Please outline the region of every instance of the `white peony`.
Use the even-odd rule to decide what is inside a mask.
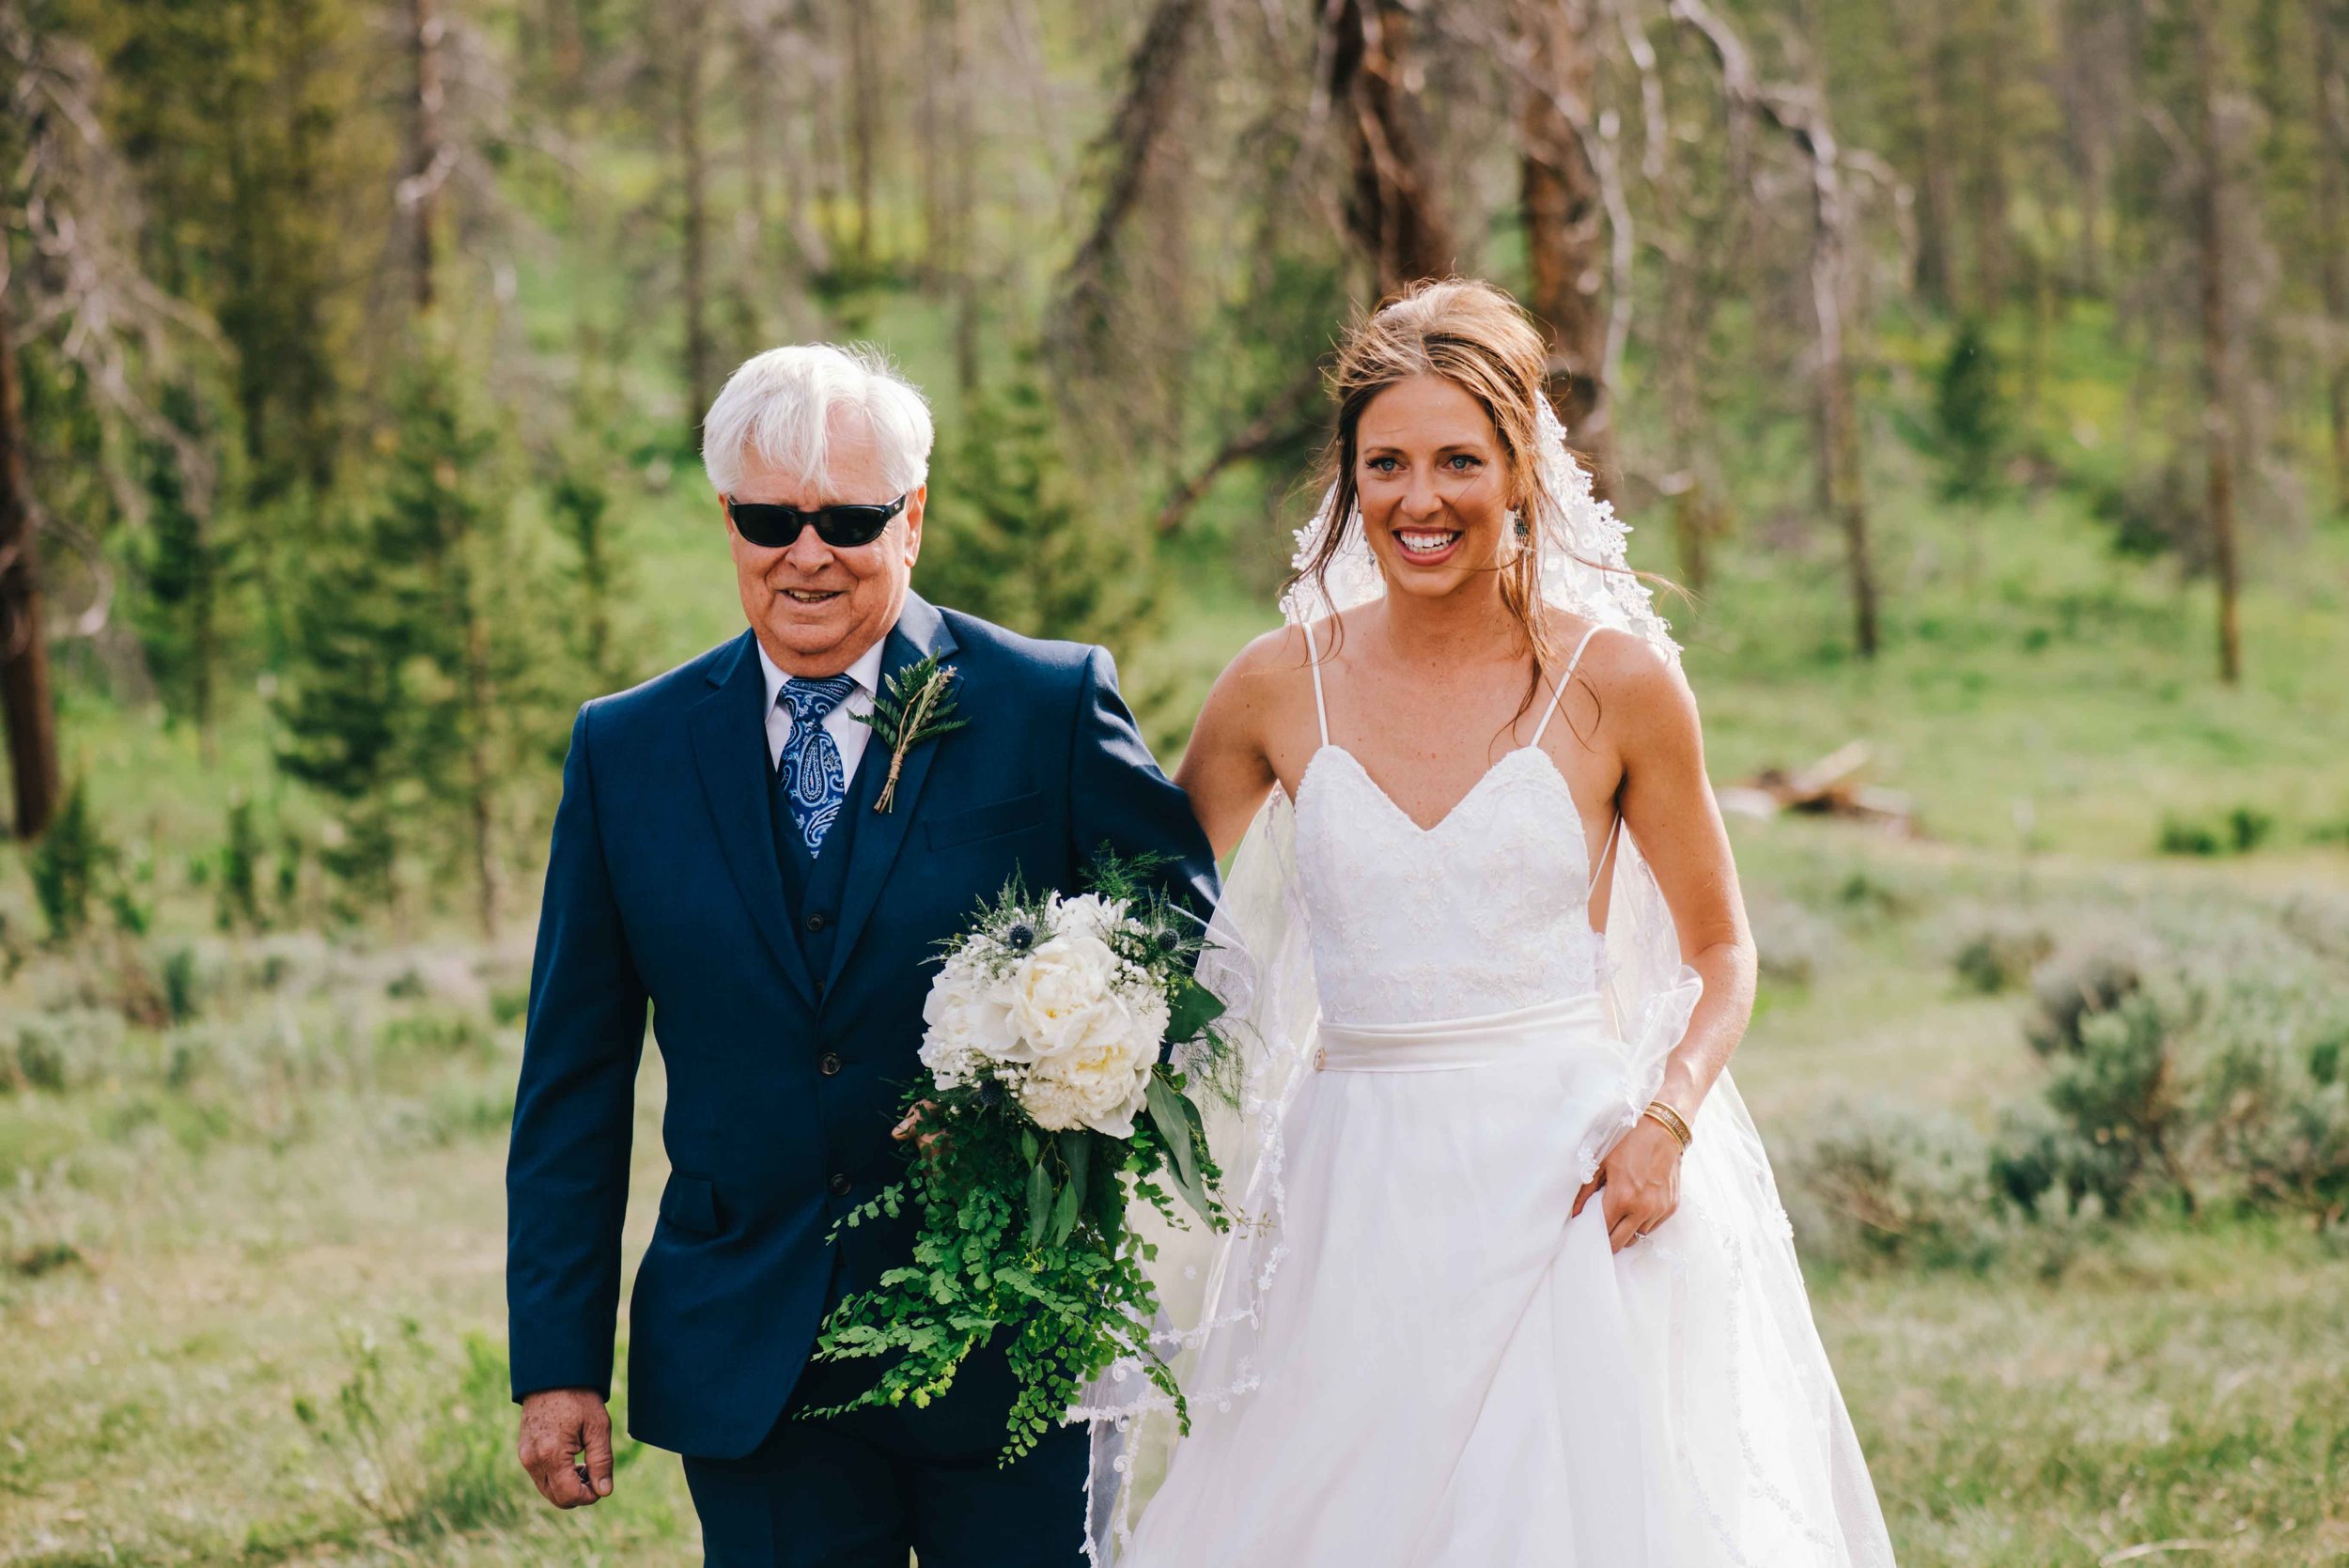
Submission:
[[[1128,907],[1124,900],[1104,900],[1097,894],[1089,893],[1066,898],[1056,897],[1051,900],[1049,912],[1050,925],[1056,933],[1106,937],[1120,927],[1128,924]]]
[[[1120,1140],[1132,1136],[1134,1117],[1141,1112],[1168,1021],[1167,1002],[1152,986],[1129,986],[1109,991],[1101,1006],[1090,1012],[1082,1040],[1034,1063],[1019,1090],[1021,1105],[1038,1125],[1053,1131],[1081,1126]]]
[[[919,1057],[941,1089],[952,1089],[974,1079],[988,1062],[1025,1059],[1016,1055],[1018,1040],[1011,1019],[1008,977],[995,977],[974,959],[960,954],[949,961],[933,984],[924,1004],[925,1037]]]
[[[1087,1048],[1103,1030],[1113,1033],[1123,1027],[1122,1010],[1116,993],[1122,964],[1100,937],[1081,929],[1062,931],[1033,948],[1009,974],[1009,1025],[1017,1040],[1010,1059],[1024,1062],[1039,1062]]]

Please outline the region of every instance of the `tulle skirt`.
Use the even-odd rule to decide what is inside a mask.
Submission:
[[[1254,1246],[1286,1249],[1254,1319],[1210,1340],[1186,1385],[1245,1391],[1193,1402],[1192,1426],[1118,1561],[1131,1568],[1686,1568],[1890,1563],[1881,1516],[1801,1295],[1789,1238],[1740,1110],[1700,1112],[1677,1215],[1621,1254],[1610,1252],[1601,1200],[1568,1217],[1595,1152],[1625,1121],[1627,1055],[1595,995],[1492,1017],[1425,1025],[1321,1029],[1315,1059],[1285,1118],[1285,1224]],[[1242,1244],[1232,1267],[1260,1270],[1268,1262]]]

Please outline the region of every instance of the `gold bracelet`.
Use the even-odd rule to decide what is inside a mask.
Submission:
[[[1692,1141],[1692,1132],[1688,1123],[1677,1111],[1660,1100],[1649,1102],[1641,1114],[1661,1125],[1676,1141],[1685,1153]]]

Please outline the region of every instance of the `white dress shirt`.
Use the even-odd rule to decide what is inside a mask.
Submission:
[[[852,783],[872,729],[853,716],[870,712],[877,693],[886,639],[878,640],[843,673],[856,681],[855,689],[820,721],[833,741],[841,758],[844,778]],[[790,707],[778,700],[788,676],[754,638],[764,677],[767,703],[765,720],[770,771],[777,768],[796,719]]]

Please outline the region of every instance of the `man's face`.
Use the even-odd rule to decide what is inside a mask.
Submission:
[[[728,518],[726,523],[741,599],[749,623],[770,659],[788,675],[811,678],[841,674],[892,629],[901,611],[920,548],[926,486],[910,491],[904,509],[871,544],[845,549],[826,545],[810,525],[786,548],[768,549],[745,541]],[[887,504],[898,494],[887,486],[877,445],[860,419],[836,419],[829,431],[830,489],[784,474],[747,450],[735,501],[790,505],[804,510],[833,505]]]

